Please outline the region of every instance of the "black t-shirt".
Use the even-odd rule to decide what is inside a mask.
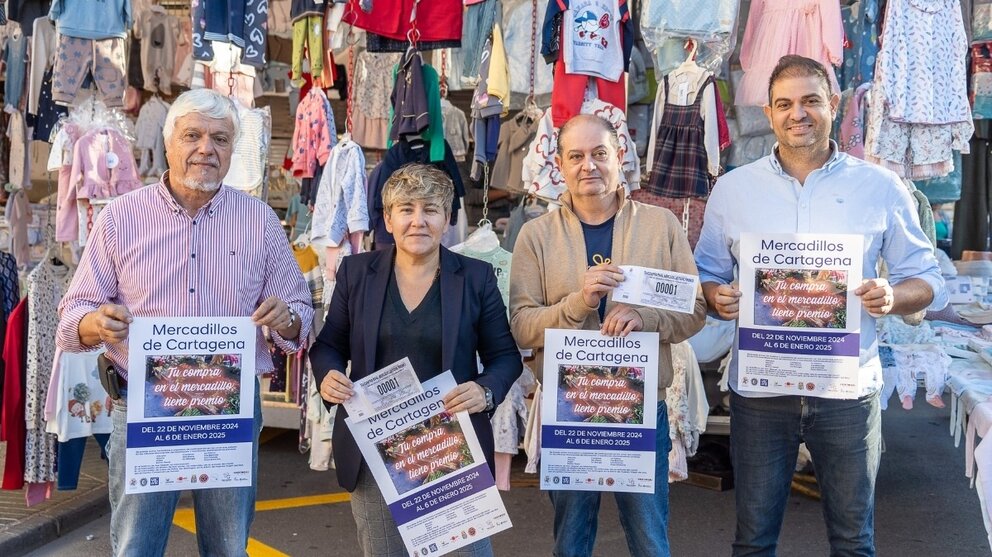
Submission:
[[[385,302],[379,327],[376,348],[375,369],[378,370],[408,356],[419,379],[423,382],[441,373],[442,357],[441,300],[440,280],[435,280],[422,301],[412,312],[408,312],[401,297],[395,275],[391,273]]]
[[[613,236],[615,216],[607,221],[597,225],[589,225],[582,222],[582,228],[585,242],[587,262],[587,266],[592,266],[602,263],[611,258]],[[605,295],[601,300],[598,311],[601,322],[605,317],[606,301],[607,297]]]

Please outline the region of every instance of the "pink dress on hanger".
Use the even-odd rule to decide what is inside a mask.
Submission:
[[[752,0],[740,56],[741,66],[745,73],[741,85],[736,92],[735,104],[741,106],[763,106],[768,103],[768,82],[774,68],[782,56],[792,54],[807,57],[818,61],[828,68],[833,93],[840,93],[839,85],[831,65],[838,66],[842,63],[844,33],[838,0]]]

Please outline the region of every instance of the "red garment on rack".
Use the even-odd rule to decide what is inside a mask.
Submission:
[[[363,11],[358,0],[349,0],[343,21],[370,32],[390,38],[403,41],[407,40],[407,33],[410,29],[410,15],[416,0],[375,0],[371,11],[367,13]],[[463,11],[462,0],[420,0],[417,6],[416,27],[420,34],[419,41],[428,42],[455,40],[461,41],[462,35]]]
[[[4,465],[3,478],[0,489],[9,490],[21,490],[24,483],[26,423],[25,418],[25,386],[23,380],[25,372],[26,356],[28,302],[25,296],[11,313],[8,320],[2,355],[5,367],[2,413],[0,411],[0,440],[6,441],[6,459]]]

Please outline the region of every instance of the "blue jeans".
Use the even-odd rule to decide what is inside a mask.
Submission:
[[[662,401],[658,404],[656,437],[655,494],[614,492],[614,494],[631,557],[665,557],[670,555],[667,531],[669,510],[668,457],[671,447],[666,403]],[[555,538],[553,556],[558,557],[588,557],[592,555],[597,531],[601,492],[550,490],[549,495],[554,508],[554,534]]]
[[[109,463],[109,490],[111,506],[111,544],[114,557],[139,557],[164,556],[173,518],[181,491],[172,491],[125,495],[125,469],[127,408],[123,402],[114,405],[112,416],[114,426],[107,448]],[[261,404],[256,381],[252,487],[247,487],[192,490],[198,547],[201,556],[220,557],[245,556],[250,526],[253,520],[257,485],[258,438],[262,423]]]
[[[878,393],[857,400],[838,400],[793,396],[765,398],[748,398],[731,393],[731,449],[733,461],[737,514],[737,522],[733,556],[775,555],[800,443],[805,442],[811,454],[820,491],[832,556],[871,556],[875,554],[873,534],[874,491],[881,451],[881,419]]]

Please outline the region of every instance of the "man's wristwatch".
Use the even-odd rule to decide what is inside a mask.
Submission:
[[[295,311],[291,308],[288,308],[289,313],[290,317],[290,321],[287,327],[287,328],[291,329],[295,324],[297,319],[297,315]]]
[[[483,386],[484,393],[485,397],[486,406],[484,410],[486,412],[491,412],[495,409],[494,398],[491,389],[485,386]]]

